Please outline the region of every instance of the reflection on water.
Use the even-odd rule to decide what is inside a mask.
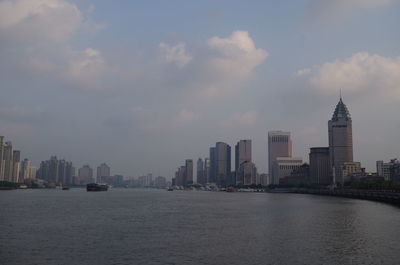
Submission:
[[[118,189],[98,193],[89,193],[82,189],[71,189],[70,191],[52,190],[23,190],[0,192],[0,256],[4,264],[209,264],[397,264],[400,257],[398,246],[400,238],[400,209],[380,203],[348,199],[294,194],[279,194],[167,191],[161,190]]]

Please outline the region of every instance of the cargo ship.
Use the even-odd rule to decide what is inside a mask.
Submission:
[[[108,189],[108,185],[106,184],[90,183],[86,186],[87,191],[107,191]]]

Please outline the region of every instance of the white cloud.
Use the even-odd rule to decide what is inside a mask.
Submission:
[[[332,62],[328,62],[321,65],[310,68],[302,69],[297,72],[298,76],[305,77],[313,89],[322,93],[333,94],[337,94],[340,88],[347,93],[361,92],[365,94],[380,94],[383,96],[388,96],[400,100],[400,57],[394,58],[390,58],[378,55],[371,55],[365,52],[361,52],[355,54],[348,58],[343,60],[336,60]]]
[[[249,77],[254,68],[262,63],[267,58],[268,54],[265,50],[256,48],[254,42],[249,35],[247,31],[234,31],[228,38],[212,37],[207,42],[209,48],[217,52],[216,57],[210,60],[209,65],[218,75],[222,75],[228,78],[241,79]]]
[[[77,52],[73,52],[70,60],[67,65],[65,73],[65,77],[71,81],[77,83],[81,88],[88,89],[104,89],[104,87],[101,83],[102,78],[107,75],[113,70],[107,66],[104,60],[100,51],[92,48],[88,48],[83,51]]]
[[[8,38],[17,39],[21,41],[38,42],[43,44],[49,42],[61,42],[71,37],[84,23],[83,15],[75,5],[63,0],[5,0],[0,2],[0,29]]]
[[[183,42],[181,42],[174,46],[171,46],[165,43],[161,42],[159,45],[159,47],[163,55],[163,59],[168,63],[172,63],[176,64],[179,68],[181,68],[187,64],[192,60],[192,56],[188,54],[186,50],[185,45]]]

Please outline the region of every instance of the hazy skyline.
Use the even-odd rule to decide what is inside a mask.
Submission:
[[[400,72],[400,36],[398,32],[400,3],[394,0],[347,0],[253,1],[249,4],[243,1],[127,1],[1,0],[0,5],[0,77],[2,81],[0,101],[0,135],[13,142],[14,148],[22,151],[21,158],[29,158],[37,166],[52,155],[71,160],[77,168],[88,162],[93,169],[105,161],[111,168],[112,173],[137,176],[148,173],[172,177],[178,165],[189,159],[208,156],[209,147],[220,141],[233,146],[241,139],[252,139],[253,159],[260,173],[267,172],[267,132],[271,130],[291,131],[294,155],[308,161],[309,147],[328,146],[328,122],[339,99],[339,89],[353,119],[354,158],[370,171],[375,171],[375,162],[400,156],[399,132]]]

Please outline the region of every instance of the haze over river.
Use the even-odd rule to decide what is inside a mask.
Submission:
[[[66,191],[54,190],[20,190],[0,192],[0,264],[8,265],[19,264],[85,265],[136,264],[288,264],[400,264],[400,208],[375,202],[333,197],[293,194],[243,193],[150,190],[132,189],[112,189],[106,192],[87,192],[83,189],[73,189]]]

